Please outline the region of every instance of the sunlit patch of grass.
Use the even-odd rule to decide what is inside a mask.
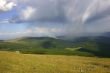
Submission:
[[[110,73],[110,59],[108,58],[102,58],[90,57],[86,57],[72,56],[50,55],[38,55],[26,54],[22,54],[18,53],[20,54],[13,52],[5,52],[1,51],[0,54],[0,73]]]
[[[75,51],[81,49],[83,47],[77,47],[75,48],[66,48],[65,50],[71,51]]]

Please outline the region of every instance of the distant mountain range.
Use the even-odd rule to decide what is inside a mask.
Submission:
[[[89,36],[76,38],[72,40],[65,40],[53,38],[47,37],[27,37],[16,39],[4,41],[2,39],[0,42],[0,50],[11,51],[20,51],[22,53],[28,53],[32,54],[30,53],[37,54],[53,54],[68,55],[72,55],[87,56],[91,56],[106,57],[110,57],[110,33],[108,33],[102,36]]]

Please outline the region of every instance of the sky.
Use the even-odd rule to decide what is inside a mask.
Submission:
[[[50,37],[54,37],[61,36],[70,37],[85,36],[90,34],[95,35],[107,32],[110,32],[110,0],[0,0],[0,39],[10,39],[24,37],[45,37],[43,36]]]

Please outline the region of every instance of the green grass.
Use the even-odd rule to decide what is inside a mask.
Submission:
[[[53,55],[51,54],[56,55],[72,55],[87,56],[95,56],[93,55],[95,54],[86,52],[76,51],[80,49],[81,48],[77,46],[75,47],[68,46],[71,44],[68,45],[67,43],[66,46],[64,41],[64,43],[60,43],[59,45],[59,43],[51,45],[49,45],[50,47],[45,48],[47,47],[43,47],[45,46],[41,44],[44,44],[44,40],[42,43],[37,42],[39,41],[34,42],[36,41],[29,42],[25,41],[25,42],[18,41],[16,42],[0,42],[0,50],[3,51],[20,51],[21,53],[28,54],[49,54]],[[54,44],[56,42],[55,40]],[[57,47],[54,47],[55,46]]]
[[[0,44],[0,51],[19,51],[25,54],[49,54],[54,55],[52,54],[57,55],[71,55],[86,56],[90,56],[105,57],[109,57],[110,59],[110,47],[109,38],[103,38],[105,37],[97,38],[99,39],[88,37],[90,38],[86,37],[88,38],[80,38],[69,41],[70,40],[64,40],[52,38],[46,37],[27,37],[29,38],[14,39],[15,40],[1,41]]]
[[[0,73],[110,73],[110,58],[101,58],[91,57],[87,57],[71,56],[55,55],[42,55],[26,54],[20,54],[13,52],[0,51]]]

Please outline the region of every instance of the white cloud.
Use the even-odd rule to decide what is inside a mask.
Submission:
[[[25,17],[24,20],[27,19],[30,21],[38,21],[36,20],[41,21],[57,21],[63,19],[62,17],[65,16],[63,14],[63,10],[62,12],[63,8],[61,8],[62,6],[61,7],[59,2],[61,1],[55,0],[45,0],[47,1],[43,0],[38,0],[34,1],[36,0],[29,1],[31,0],[26,0],[28,1],[22,2],[28,7],[24,8],[25,9],[21,11],[21,16],[19,17],[22,17],[22,13]],[[22,19],[23,21],[23,18]]]
[[[15,6],[17,5],[13,2],[7,2],[7,0],[0,0],[0,12],[10,11],[10,10]]]
[[[64,23],[64,27],[60,27],[66,32],[64,33],[68,33],[68,35],[73,35],[71,36],[78,35],[82,35],[84,33],[91,31],[90,29],[89,31],[89,28],[93,30],[95,30],[97,31],[96,32],[100,30],[101,31],[101,32],[106,30],[104,29],[103,28],[104,24],[106,29],[106,26],[108,26],[108,24],[102,23],[106,21],[109,22],[106,18],[110,13],[110,0],[80,0],[82,1],[76,0],[68,0],[70,1],[66,0],[24,0],[20,2],[26,6],[28,7],[22,11],[21,12],[21,16],[19,17],[23,18],[20,20],[31,21],[41,21],[39,22],[44,21],[50,22],[52,21],[56,22],[56,20],[60,20],[63,25]],[[48,25],[47,27],[44,28],[46,29],[42,29],[40,28],[39,32],[43,32],[41,33],[45,32],[43,31],[47,32],[52,30],[47,30]],[[97,28],[92,28],[93,27],[94,27],[96,26],[98,26],[102,27],[97,29],[100,29],[98,30],[95,29]],[[97,25],[97,23],[99,23],[99,22],[96,22],[97,21],[99,20],[101,25]],[[92,26],[88,28],[88,26],[90,26],[91,24]],[[106,19],[104,20],[104,21],[101,19]],[[107,27],[107,31],[108,31],[108,27]],[[47,24],[42,23],[45,25]],[[61,24],[59,23],[58,23],[59,25]],[[33,26],[33,24],[30,25]],[[86,23],[87,22],[89,23]]]
[[[62,32],[62,30],[57,28],[50,28],[46,27],[48,28],[42,27],[37,27],[35,31],[35,32],[42,33],[57,33]]]
[[[40,25],[44,25],[44,27],[40,27],[33,30],[29,30],[26,32],[31,33],[36,33],[44,35],[52,35],[61,34],[59,33],[64,32],[68,34],[68,36],[81,35],[84,33],[93,32],[106,32],[110,31],[110,25],[109,27],[110,20],[109,22],[110,16],[110,0],[10,0],[13,2],[7,2],[4,0],[2,0],[1,6],[2,7],[6,4],[10,4],[6,7],[8,7],[8,9],[12,9],[15,2],[18,3],[18,10],[20,14],[21,15],[17,17],[16,21],[20,21],[25,22],[27,23],[29,20],[30,24],[31,22],[30,27],[35,25],[34,24]],[[55,25],[56,27],[54,28],[47,28],[51,25]],[[56,28],[57,27],[58,27],[62,24],[64,24],[62,28],[61,26],[60,29]],[[48,25],[47,25],[46,21],[47,22],[54,22]],[[40,24],[36,22],[41,22],[41,24]],[[13,19],[12,22],[15,22]],[[59,21],[61,22],[56,22]],[[46,22],[44,22],[45,20]],[[36,25],[35,27],[37,27]]]
[[[10,23],[9,20],[10,19],[2,19],[4,20],[0,20],[0,24],[3,24]]]
[[[36,17],[35,14],[37,10],[34,8],[30,6],[28,7],[27,8],[22,10],[21,13],[20,19],[25,21],[29,21],[32,20]]]
[[[88,7],[83,16],[82,21],[83,22],[88,22],[89,24],[90,21],[94,21],[95,19],[95,21],[108,17],[110,13],[110,0],[94,0]]]
[[[29,35],[34,36],[41,37],[39,36],[44,36],[55,37],[62,33],[63,32],[65,32],[60,28],[56,28],[52,27],[54,28],[42,27],[35,27],[31,29],[30,27],[27,31],[28,34],[29,32]]]

